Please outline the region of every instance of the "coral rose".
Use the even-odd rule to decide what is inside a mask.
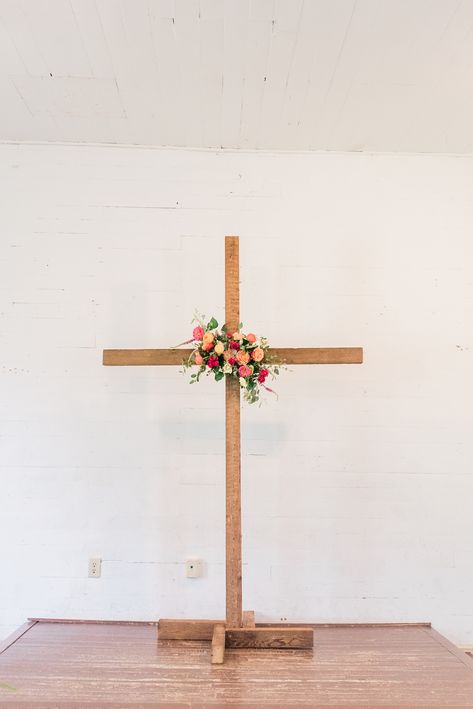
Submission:
[[[194,355],[194,360],[196,365],[202,365],[203,361],[203,359],[200,353],[196,352]]]
[[[243,365],[239,367],[238,372],[239,376],[245,378],[245,377],[249,377],[251,374],[251,370],[248,366],[244,365]]]
[[[202,340],[204,335],[204,331],[202,327],[199,326],[194,328],[193,333],[193,339],[197,341]]]
[[[249,353],[243,350],[239,350],[236,355],[236,358],[237,362],[241,365],[248,364],[250,358]]]
[[[246,335],[246,339],[247,339],[249,343],[253,344],[256,342],[257,338],[255,334],[251,333],[250,333]]]
[[[252,357],[254,361],[259,362],[263,360],[264,356],[264,351],[262,348],[258,347],[254,349],[252,353]]]
[[[214,343],[214,337],[213,333],[209,332],[205,332],[202,339],[203,339],[203,348],[205,351],[209,351],[213,349]]]
[[[224,347],[223,343],[220,341],[219,340],[216,344],[214,349],[215,353],[219,355],[223,353],[225,348]]]

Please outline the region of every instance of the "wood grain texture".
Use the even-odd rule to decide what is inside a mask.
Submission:
[[[192,354],[193,349],[171,349],[108,349],[103,351],[103,365],[108,366],[145,366],[149,365],[164,366],[181,366]]]
[[[286,348],[270,347],[270,353],[276,360],[289,365],[324,364],[361,364],[363,361],[363,348],[359,347],[352,347],[310,348],[305,347],[297,348]]]
[[[32,617],[27,619],[29,621],[45,623],[76,624],[92,624],[127,625],[150,626],[159,626],[160,623],[165,624],[206,624],[210,627],[217,623],[222,623],[224,620],[192,619],[163,619],[156,621],[138,621],[116,620],[90,619],[78,619],[70,618],[64,619],[52,618]],[[421,621],[420,622],[374,623],[361,622],[357,623],[278,623],[277,627],[309,627],[314,629],[321,628],[431,628],[431,622]],[[273,627],[276,623],[260,622],[254,624],[258,627]],[[254,611],[243,611],[243,619],[246,613],[254,613]],[[210,637],[205,639],[211,639],[211,634]]]
[[[250,610],[248,611],[243,611],[242,618],[242,624],[244,628],[252,628],[256,627],[255,620],[255,615],[254,611]]]
[[[225,651],[225,625],[222,623],[214,626],[212,641],[211,652],[211,664],[223,664]]]
[[[202,620],[160,619],[158,622],[158,640],[202,640],[211,641],[213,636],[213,632],[215,625],[222,624],[223,620]]]
[[[290,365],[327,364],[361,364],[363,360],[363,349],[358,347],[326,348],[286,348],[270,347],[270,356],[276,361]],[[193,349],[108,349],[103,351],[103,365],[108,366],[180,366],[192,355]]]
[[[226,622],[228,626],[238,628],[242,626],[242,553],[241,530],[241,467],[240,396],[240,388],[238,380],[232,377],[226,377],[225,382],[226,397],[225,412],[226,438]],[[240,318],[239,307],[239,239],[234,236],[226,236],[225,241],[225,317],[228,330],[235,331],[238,327]]]
[[[81,709],[96,707],[115,709],[154,707],[178,709],[216,709],[225,706],[259,709],[263,707],[326,707],[376,709],[425,707],[434,708],[473,707],[473,661],[466,656],[468,666],[442,641],[446,639],[425,627],[321,627],[316,634],[316,650],[278,650],[226,649],[224,666],[212,666],[209,661],[209,642],[164,641],[156,643],[155,628],[149,625],[77,624],[45,623],[39,622],[0,656],[0,682],[14,687],[16,692],[0,687],[0,707],[7,709]]]
[[[5,651],[18,640],[26,633],[35,625],[37,621],[29,619],[11,634],[4,639],[5,640],[0,641],[0,654]]]
[[[312,628],[293,628],[291,627],[283,628],[276,626],[272,627],[260,628],[227,628],[225,634],[225,639],[226,647],[230,648],[281,649],[309,649],[313,648],[314,640],[314,632]]]

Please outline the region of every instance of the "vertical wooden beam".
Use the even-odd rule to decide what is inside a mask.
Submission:
[[[238,628],[242,627],[242,565],[241,542],[241,473],[240,440],[240,389],[238,380],[233,377],[226,377],[226,621],[228,626]],[[225,241],[225,315],[227,328],[231,333],[238,329],[240,319],[239,304],[239,240],[237,236],[226,236]]]

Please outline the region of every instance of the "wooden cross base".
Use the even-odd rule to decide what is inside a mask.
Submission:
[[[287,625],[277,625],[273,626],[263,625],[256,626],[253,611],[243,611],[243,627],[237,628],[227,627],[224,621],[218,620],[182,620],[162,619],[158,620],[158,640],[190,640],[211,641],[211,664],[223,664],[225,648],[290,649],[313,649],[313,628]]]

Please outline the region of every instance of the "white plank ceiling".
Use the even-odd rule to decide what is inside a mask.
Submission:
[[[473,0],[0,0],[0,140],[66,141],[247,149],[433,152],[473,153]]]

